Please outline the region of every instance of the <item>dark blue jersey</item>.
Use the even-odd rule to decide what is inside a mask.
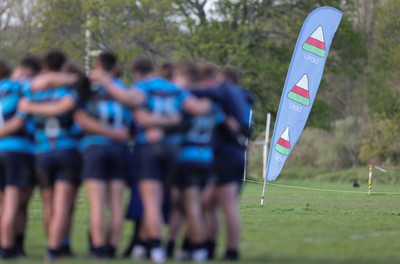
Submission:
[[[7,79],[0,81],[0,128],[8,121],[14,117],[17,116],[27,122],[27,115],[17,110],[19,100],[23,95],[22,85],[20,83]],[[33,146],[28,129],[30,127],[26,126],[18,131],[12,134],[0,139],[0,152],[6,151],[21,152],[28,153],[33,151]]]
[[[55,150],[76,148],[78,147],[80,131],[74,122],[73,117],[73,110],[58,116],[52,116],[32,115],[32,119],[35,125],[35,134],[34,132],[36,147],[36,152],[41,153],[47,152]],[[34,92],[29,91],[28,99],[35,103],[41,103],[56,102],[66,97],[70,97],[77,103],[77,97],[76,92],[64,87],[59,87],[59,88]],[[30,90],[30,86],[26,89]]]
[[[90,98],[81,106],[83,110],[87,113],[92,117],[100,121],[100,122],[108,127],[111,127],[117,129],[123,128],[127,128],[131,120],[131,114],[129,110],[120,103],[114,100],[106,91],[103,87],[99,86],[93,86],[94,88]],[[92,145],[101,145],[108,144],[112,143],[112,140],[103,136],[99,135],[91,134],[87,134],[83,139],[81,143],[82,148],[84,149]],[[126,87],[122,81],[118,79],[114,79],[113,83],[121,89],[126,89]]]
[[[182,111],[182,105],[185,99],[189,96],[188,92],[182,90],[172,83],[164,79],[160,78],[154,78],[152,79],[136,83],[135,86],[146,94],[146,100],[144,107],[150,112],[157,115],[164,116],[170,116],[178,114]],[[167,131],[164,138],[164,142],[166,143],[179,144],[182,138],[182,134],[178,131]],[[148,142],[145,134],[145,130],[142,126],[138,126],[137,135],[137,141],[140,143],[146,143]]]
[[[226,116],[231,116],[239,123],[240,131],[238,134],[233,134],[225,124],[220,124],[216,129],[214,136],[214,147],[217,148],[224,146],[228,144],[239,145],[244,143],[237,139],[250,136],[250,131],[249,127],[251,106],[253,101],[247,92],[241,88],[227,82],[224,82],[214,88],[198,90],[193,91],[194,94],[198,96],[208,97],[221,105]]]
[[[190,163],[207,165],[211,165],[213,160],[212,137],[215,125],[224,122],[224,115],[221,108],[217,104],[213,104],[212,109],[209,113],[199,116],[194,116],[187,114],[184,115],[184,121],[187,127],[186,131],[185,131],[179,156],[179,161],[182,163]]]

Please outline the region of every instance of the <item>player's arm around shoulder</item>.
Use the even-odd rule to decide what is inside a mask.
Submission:
[[[52,73],[44,73],[37,76],[32,80],[31,87],[32,92],[35,92],[43,90],[48,89],[56,88],[62,86],[69,86],[74,84],[78,80],[78,76],[74,74],[58,72],[54,72]]]
[[[29,114],[47,116],[58,116],[73,110],[76,105],[76,99],[72,96],[65,96],[59,100],[50,102],[32,102],[25,98],[22,98],[19,103],[18,108],[22,111]]]
[[[91,116],[86,112],[82,109],[77,109],[74,114],[74,119],[77,124],[87,133],[95,134],[104,136],[117,141],[125,142],[128,138],[128,128],[113,129],[105,125],[95,118]]]
[[[124,89],[115,83],[113,81],[111,76],[105,72],[101,70],[93,70],[90,75],[90,79],[94,82],[101,84],[108,93],[116,100],[127,106],[125,107],[134,108],[144,103],[146,97],[144,93],[139,89],[134,87],[130,89]]]
[[[212,108],[212,103],[209,99],[205,98],[199,98],[192,96],[188,96],[183,102],[183,109],[189,113],[193,115],[202,115],[206,114],[210,112]]]

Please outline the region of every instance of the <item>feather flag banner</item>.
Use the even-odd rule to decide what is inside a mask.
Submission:
[[[304,23],[298,38],[289,68],[284,86],[270,147],[266,172],[264,176],[266,180],[275,180],[279,175],[287,159],[300,136],[305,126],[317,93],[322,77],[326,60],[329,54],[329,50],[335,33],[340,23],[343,13],[336,9],[331,7],[320,7],[310,13]]]

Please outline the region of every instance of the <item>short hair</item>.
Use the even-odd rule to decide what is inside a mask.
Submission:
[[[210,62],[200,62],[202,63],[198,63],[198,65],[199,77],[198,75],[199,81],[201,81],[211,79],[215,79],[217,76],[217,66],[214,64]]]
[[[0,59],[0,80],[4,79],[9,77],[11,73],[11,69],[10,68],[6,62]]]
[[[42,67],[42,63],[39,57],[30,55],[24,57],[19,61],[18,66],[30,69],[34,75],[38,74],[41,71]]]
[[[54,71],[60,71],[65,63],[66,63],[67,59],[66,55],[61,51],[56,49],[54,49],[45,54],[45,55],[43,59],[43,65],[47,67],[49,70]]]
[[[102,69],[107,72],[111,72],[115,69],[117,62],[117,55],[110,51],[103,51],[99,54],[98,58],[98,62],[100,63]]]
[[[170,80],[172,79],[174,68],[175,65],[171,62],[167,61],[156,66],[156,68],[157,74],[165,79]]]
[[[224,78],[227,81],[236,85],[240,85],[241,81],[241,77],[242,77],[240,73],[236,68],[228,66],[229,67],[224,67],[220,72],[220,73]]]
[[[136,72],[144,75],[152,72],[154,68],[153,64],[151,60],[148,56],[143,55],[139,55],[134,61],[131,68],[132,72]]]
[[[191,61],[180,61],[182,62],[178,62],[175,66],[174,73],[174,75],[182,75],[186,77],[189,81],[193,83],[198,81],[199,79],[199,68],[197,64],[195,62]]]

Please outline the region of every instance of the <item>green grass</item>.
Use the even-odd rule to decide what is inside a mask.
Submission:
[[[373,195],[369,197],[365,194],[315,191],[274,186],[267,186],[265,205],[260,207],[261,184],[247,183],[243,192],[240,206],[241,210],[243,229],[241,243],[242,263],[400,263],[400,231],[399,224],[400,218],[399,195]],[[39,199],[36,194],[29,208],[30,218],[26,246],[30,258],[18,263],[43,263],[42,257],[45,249],[45,242],[43,234],[42,206]],[[59,263],[92,263],[86,258],[87,246],[86,238],[87,226],[87,213],[88,207],[83,191],[77,203],[74,226],[73,239],[73,247],[78,257],[70,261],[64,260]],[[287,185],[337,190],[358,191],[366,191],[367,186],[363,184],[360,190],[356,190],[348,183],[318,182],[314,180],[279,180],[275,183]],[[400,192],[400,185],[392,185],[376,183],[373,190],[383,192]],[[125,246],[131,229],[130,225],[125,225],[124,236],[121,248]],[[132,263],[132,260],[118,260],[113,263]],[[219,254],[224,250],[220,246]]]

